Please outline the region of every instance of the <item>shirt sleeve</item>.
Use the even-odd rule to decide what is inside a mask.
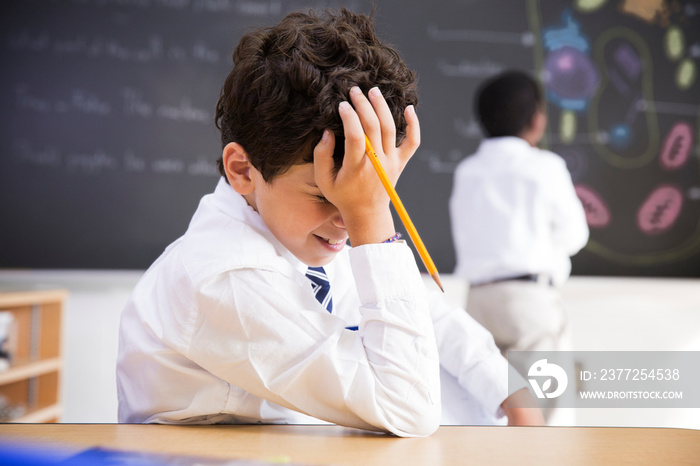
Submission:
[[[505,415],[501,407],[504,400],[514,392],[526,386],[524,380],[519,377],[509,381],[509,364],[495,345],[492,335],[462,308],[449,305],[440,293],[432,292],[429,296],[432,317],[442,366],[445,371],[457,379],[459,385],[484,407],[485,411],[497,419]],[[446,406],[442,409],[453,409],[455,408]]]
[[[326,421],[357,428],[387,431],[400,436],[426,436],[438,429],[440,415],[439,366],[437,349],[423,284],[411,251],[404,243],[357,246],[350,251],[350,261],[361,301],[359,331],[346,330],[343,320],[319,309],[305,277],[257,268],[243,268],[218,275],[201,288],[198,308],[208,310],[200,313],[186,354],[192,361],[225,381],[261,398]]]
[[[579,252],[587,243],[589,236],[589,231],[583,206],[576,193],[569,173],[563,160],[558,159],[555,168],[545,184],[551,188],[550,197],[553,206],[552,233],[553,242],[565,254],[572,256]]]

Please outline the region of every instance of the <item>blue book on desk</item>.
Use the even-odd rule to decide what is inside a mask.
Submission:
[[[204,466],[260,466],[284,463],[289,466],[294,466],[284,459],[274,462],[245,459],[231,459],[160,453],[115,450],[97,447],[86,450],[59,463],[59,465],[83,466],[94,465],[128,465],[151,466],[189,466],[193,465]]]
[[[267,461],[240,458],[236,459],[217,458],[209,457],[137,451],[125,451],[98,447],[88,449],[67,458],[64,453],[44,448],[31,448],[26,446],[5,445],[0,441],[0,465],[5,466],[36,466],[59,465],[82,466],[109,465],[168,466],[190,465],[207,466],[261,466],[277,464],[284,464],[288,466],[294,466],[287,458],[271,459]]]

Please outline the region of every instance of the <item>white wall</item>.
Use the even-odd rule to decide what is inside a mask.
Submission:
[[[118,322],[121,310],[142,271],[113,272],[103,271],[0,271],[0,289],[19,288],[25,289],[59,287],[68,289],[70,293],[64,320],[64,343],[65,367],[62,385],[65,413],[62,421],[72,423],[103,423],[116,422],[116,392],[114,367],[116,358]],[[700,279],[671,279],[572,277],[562,290],[571,319],[574,350],[585,351],[700,351]],[[700,409],[669,410],[659,409],[580,409],[576,414],[576,425],[682,427],[700,429]],[[441,275],[448,301],[463,305],[468,290],[462,281],[448,275]],[[435,286],[427,276],[427,286]]]
[[[638,278],[639,279],[574,277],[563,290],[572,325],[574,349],[578,351],[700,351],[700,280],[660,279]],[[700,429],[700,409],[627,409],[579,409],[576,414],[577,425],[681,427]]]

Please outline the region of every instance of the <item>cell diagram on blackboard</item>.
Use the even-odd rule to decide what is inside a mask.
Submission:
[[[700,276],[700,94],[700,3],[657,0],[581,0],[572,2],[530,2],[533,29],[541,39],[535,53],[535,69],[540,70],[547,98],[550,127],[548,147],[564,157],[571,172],[577,193],[585,208],[591,236],[585,251],[607,264],[644,275],[651,274],[651,268],[664,267],[668,275]],[[579,271],[587,272],[587,265],[580,263]]]

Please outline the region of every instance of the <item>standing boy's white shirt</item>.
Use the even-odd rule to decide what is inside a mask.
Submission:
[[[469,320],[464,312],[434,305],[437,321],[433,331],[425,289],[410,249],[403,243],[367,245],[342,252],[326,267],[335,300],[332,316],[315,300],[302,263],[276,241],[257,214],[231,187],[221,180],[214,194],[204,197],[185,235],[170,246],[142,277],[124,311],[121,324],[118,368],[119,422],[197,423],[316,422],[302,412],[327,421],[360,428],[386,430],[399,435],[427,435],[436,429],[440,414],[439,368],[435,336],[453,331],[449,316],[470,328],[475,340],[465,343],[465,333],[460,333],[460,341],[440,345],[440,352],[455,355],[446,368],[455,376],[474,380],[474,398],[486,402],[494,418],[507,392],[507,367],[483,329]],[[465,354],[470,345],[482,347],[480,357],[471,360],[457,357],[458,350]],[[344,327],[359,324],[360,330],[354,333]]]
[[[584,210],[575,192],[570,175],[562,158],[551,152],[530,146],[525,140],[517,137],[499,137],[482,140],[476,153],[461,161],[455,172],[453,191],[450,200],[450,213],[456,256],[455,274],[462,276],[473,284],[478,284],[529,273],[548,275],[557,286],[563,284],[571,273],[570,257],[586,245],[589,233]]]

